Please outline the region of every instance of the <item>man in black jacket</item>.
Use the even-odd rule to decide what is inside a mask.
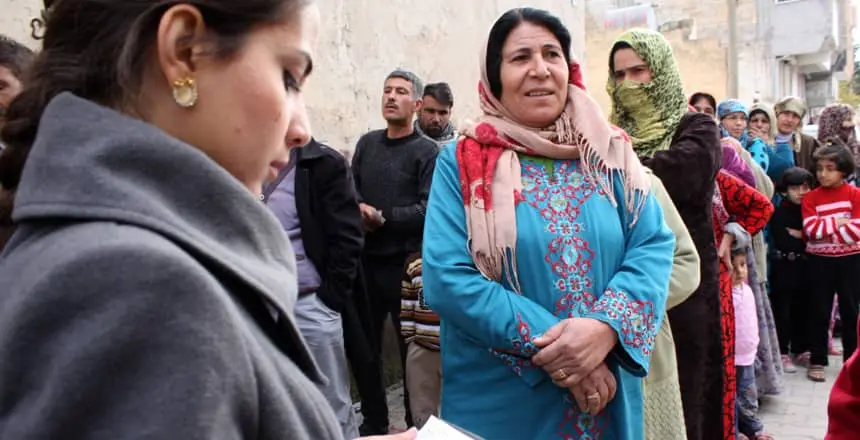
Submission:
[[[362,221],[346,159],[339,153],[313,139],[307,146],[293,151],[289,165],[264,191],[265,200],[288,234],[296,254],[300,295],[295,308],[296,320],[304,336],[308,341],[316,361],[330,381],[322,390],[338,416],[345,438],[356,438],[357,434],[349,390],[349,379],[345,355],[349,357],[367,408],[364,418],[381,418],[387,421],[387,412],[379,415],[371,411],[379,406],[370,403],[381,401],[385,411],[385,397],[378,360],[365,335],[369,330],[362,326],[363,321],[369,323],[366,298],[363,288],[356,281],[359,270],[359,260],[363,245]]]

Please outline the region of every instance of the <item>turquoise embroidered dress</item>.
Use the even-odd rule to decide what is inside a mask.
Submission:
[[[618,206],[613,206],[597,185],[581,173],[579,161],[538,159],[520,155],[523,191],[516,204],[517,250],[515,261],[522,291],[520,295],[505,284],[486,279],[477,270],[468,249],[466,219],[454,148],[445,148],[438,157],[426,218],[423,255],[424,299],[442,318],[441,336],[443,375],[442,417],[489,440],[502,439],[643,439],[641,378],[646,375],[653,343],[663,318],[674,249],[674,237],[664,223],[661,208],[650,194],[635,224],[624,205],[623,185],[617,175],[614,184]],[[618,381],[618,393],[606,409],[595,417],[580,412],[570,392],[555,385],[544,370],[531,364],[530,359],[537,351],[531,340],[555,324],[569,317],[590,317],[607,323],[617,331],[619,343],[605,360]]]

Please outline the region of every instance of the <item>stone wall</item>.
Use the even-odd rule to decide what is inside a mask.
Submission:
[[[305,90],[315,135],[335,148],[350,150],[363,132],[384,126],[380,108],[382,87],[386,75],[395,68],[402,67],[415,71],[427,82],[446,81],[451,84],[455,97],[454,120],[458,121],[477,114],[477,83],[479,75],[478,53],[492,24],[505,10],[524,5],[520,0],[484,0],[480,1],[442,0],[431,2],[419,0],[317,0],[323,19],[314,72]],[[26,42],[35,48],[39,44],[30,38],[29,22],[41,9],[42,0],[0,0],[0,32]],[[584,0],[532,0],[528,5],[550,10],[561,17],[573,33],[575,53],[582,54],[584,45]]]

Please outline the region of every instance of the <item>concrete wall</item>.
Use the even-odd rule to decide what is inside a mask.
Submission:
[[[317,0],[322,13],[323,23],[313,76],[305,89],[315,135],[338,149],[352,149],[358,138],[367,130],[384,127],[380,105],[384,77],[397,66],[413,70],[427,82],[446,81],[451,84],[455,97],[454,121],[477,115],[477,85],[479,74],[478,54],[492,24],[505,10],[524,5],[520,0],[484,0],[480,1],[442,0],[431,2],[420,0]],[[0,32],[37,47],[38,43],[29,38],[29,22],[41,9],[42,0],[0,0]],[[582,55],[584,48],[584,0],[532,0],[528,5],[550,10],[562,18],[573,34],[575,54]]]
[[[16,40],[34,49],[39,48],[39,43],[30,36],[31,32],[30,23],[32,19],[38,17],[42,8],[43,0],[0,0],[0,33]]]
[[[415,71],[427,82],[448,81],[453,88],[455,103],[453,117],[456,122],[474,116],[478,113],[477,84],[479,76],[479,53],[491,25],[504,11],[524,4],[517,0],[484,0],[480,1],[440,0],[431,2],[420,0],[359,1],[355,0],[318,0],[323,13],[324,24],[313,78],[306,90],[315,131],[320,139],[340,148],[352,148],[360,135],[369,130],[384,127],[384,121],[381,116],[381,93],[385,76],[395,67],[403,67]],[[582,54],[584,45],[583,0],[533,0],[528,5],[550,10],[561,17],[574,35],[574,54]]]
[[[836,0],[798,0],[782,2],[775,5],[773,15],[774,22],[781,24],[774,29],[773,40],[773,48],[775,56],[798,54],[796,55],[818,52],[828,37],[838,40],[840,22],[834,22],[834,13],[840,21]]]

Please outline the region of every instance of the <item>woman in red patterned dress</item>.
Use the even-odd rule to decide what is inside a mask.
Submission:
[[[723,352],[724,374],[723,415],[725,424],[734,424],[736,385],[736,377],[734,353],[735,347],[735,322],[732,292],[730,253],[734,238],[731,232],[732,224],[736,224],[752,236],[764,228],[773,213],[774,208],[768,198],[749,185],[725,171],[720,170],[716,178],[717,189],[713,203],[713,225],[720,263],[719,282],[720,292],[721,326],[723,338]]]

